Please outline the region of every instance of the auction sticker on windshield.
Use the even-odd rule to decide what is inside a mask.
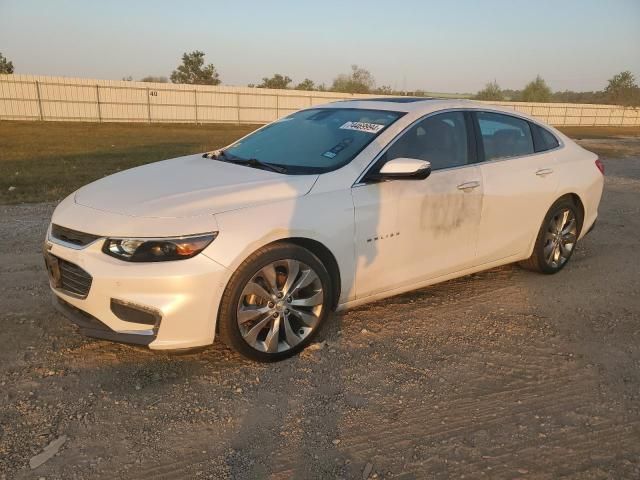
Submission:
[[[385,127],[385,125],[363,122],[356,122],[350,121],[343,124],[340,129],[352,130],[370,133],[377,133]]]

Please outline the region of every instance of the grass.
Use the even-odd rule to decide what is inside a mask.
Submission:
[[[640,127],[636,126],[623,127],[581,126],[577,126],[575,127],[558,127],[558,129],[568,136],[574,139],[600,139],[624,136],[631,136],[640,137]]]
[[[186,124],[134,124],[54,122],[0,121],[0,204],[10,204],[59,200],[83,185],[109,174],[139,165],[164,159],[211,150],[226,145],[256,128],[256,125],[224,125],[220,124],[199,126]],[[606,138],[622,135],[640,136],[640,127],[611,128],[607,127],[567,127],[560,129],[573,138]]]
[[[207,125],[201,126],[181,124],[106,124],[54,122],[0,121],[0,204],[52,201],[60,200],[78,188],[92,181],[115,172],[143,164],[188,154],[208,151],[226,145],[256,128],[256,125]]]

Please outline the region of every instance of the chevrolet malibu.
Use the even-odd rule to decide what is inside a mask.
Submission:
[[[44,249],[55,305],[89,336],[148,346],[152,349],[184,349],[211,344],[216,336],[241,354],[257,361],[274,361],[293,355],[310,343],[332,310],[340,310],[512,262],[548,275],[565,268],[581,238],[594,226],[603,187],[603,168],[599,159],[550,126],[522,114],[474,102],[401,97],[345,101],[302,110],[263,127],[220,150],[153,163],[109,176],[83,187],[62,201],[53,214]]]

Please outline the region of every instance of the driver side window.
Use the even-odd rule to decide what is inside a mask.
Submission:
[[[412,127],[400,138],[393,144],[385,154],[384,162],[397,158],[403,157],[430,161],[433,171],[437,170],[465,165],[471,163],[469,158],[468,139],[464,112],[446,112],[428,117]]]

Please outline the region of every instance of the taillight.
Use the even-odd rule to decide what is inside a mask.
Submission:
[[[605,174],[605,170],[604,165],[600,159],[596,159],[595,162],[596,167],[597,167],[602,174],[603,175]]]

